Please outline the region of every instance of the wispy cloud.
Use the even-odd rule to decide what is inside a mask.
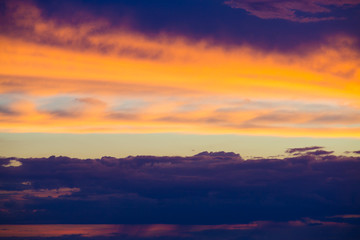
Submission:
[[[233,8],[238,8],[243,9],[253,15],[263,19],[282,19],[297,22],[314,22],[330,20],[340,20],[347,16],[339,17],[333,14],[334,8],[353,7],[360,4],[360,0],[347,0],[343,1],[333,0],[304,0],[300,1],[292,0],[229,0],[224,3]]]
[[[360,218],[360,214],[345,214],[343,215],[339,215],[328,217],[331,218],[342,218],[349,219],[356,218]]]
[[[297,227],[302,230],[312,225],[325,226],[331,226],[334,228],[344,228],[349,227],[347,223],[331,222],[327,222],[310,219],[302,220],[284,222],[279,222],[259,221],[246,224],[233,224],[211,225],[187,225],[165,224],[144,224],[138,225],[134,224],[130,225],[122,224],[98,224],[86,225],[82,224],[72,225],[69,224],[65,225],[58,224],[48,225],[44,224],[40,225],[2,225],[0,231],[0,238],[5,237],[35,237],[39,238],[58,237],[67,237],[69,240],[73,236],[93,239],[95,237],[101,237],[108,239],[107,237],[135,237],[138,239],[156,239],[164,237],[191,238],[204,235],[210,231],[213,233],[226,233],[227,236],[241,236],[243,232],[247,233],[251,230],[257,230],[264,231],[264,229]],[[215,239],[222,239],[216,236]]]
[[[291,148],[286,150],[287,153],[296,153],[300,152],[300,153],[309,151],[314,150],[318,150],[323,148],[324,147],[317,146],[313,146],[311,147],[295,148]]]
[[[169,132],[200,133],[239,133],[256,134],[259,130],[264,135],[276,135],[287,136],[291,134],[299,136],[357,136],[360,121],[357,116],[359,111],[358,106],[345,105],[341,106],[335,103],[330,103],[319,105],[313,110],[311,104],[294,101],[285,102],[268,100],[268,104],[263,104],[253,101],[236,98],[215,96],[176,95],[172,97],[163,95],[145,94],[141,96],[133,96],[126,94],[122,96],[106,96],[94,94],[67,94],[44,96],[36,96],[28,94],[14,94],[10,96],[3,93],[3,98],[8,110],[17,114],[0,113],[0,118],[3,123],[0,129],[13,132],[21,131],[30,132],[124,132],[128,131],[139,132],[145,130],[149,132]],[[324,115],[338,115],[340,111],[343,115],[339,118],[323,120]]]
[[[50,189],[40,189],[34,190],[36,189],[30,189],[19,191],[14,191],[0,190],[0,195],[2,196],[2,200],[0,201],[8,201],[12,199],[21,200],[25,200],[28,198],[34,197],[39,198],[58,198],[64,196],[68,196],[76,192],[78,192],[81,190],[78,188],[68,188],[64,187],[66,188]]]

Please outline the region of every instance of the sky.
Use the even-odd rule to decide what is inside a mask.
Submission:
[[[83,135],[99,143],[102,134],[115,134],[124,142],[129,135],[161,134],[162,138],[155,138],[145,144],[150,146],[171,141],[172,135],[210,135],[220,135],[231,145],[231,135],[264,137],[287,138],[292,147],[307,146],[316,139],[315,145],[322,145],[323,138],[337,139],[341,145],[351,141],[350,147],[359,144],[360,128],[359,39],[360,33],[358,29],[360,5],[356,0],[341,1],[329,0],[307,1],[259,1],[255,0],[241,1],[200,0],[158,1],[9,1],[1,0],[0,54],[0,140],[2,156],[27,157],[38,156],[40,150],[34,146],[32,153],[25,150],[32,145],[58,145],[62,138],[61,134]],[[85,157],[90,145],[84,143],[75,156]],[[288,145],[274,146],[279,155]],[[196,138],[186,137],[186,143],[198,144]],[[165,155],[167,151],[149,151],[148,154]],[[185,156],[194,148],[190,148],[177,155]],[[97,156],[104,152],[104,146],[99,145]],[[13,136],[21,140],[21,144],[13,143]],[[268,153],[260,150],[254,154],[264,156]],[[52,152],[42,152],[42,157],[51,156]],[[140,152],[145,152],[145,147],[137,146]],[[27,137],[28,132],[34,134],[31,140]],[[250,149],[255,147],[250,140],[248,145]],[[356,150],[343,147],[343,151]],[[213,151],[216,147],[204,150]],[[63,155],[68,153],[64,148]],[[118,155],[126,156],[127,152]]]
[[[210,239],[269,239],[332,239],[357,239],[360,213],[358,178],[360,146],[360,27],[360,0],[98,0],[0,0],[0,167],[2,182],[0,186],[0,238],[29,239],[81,239],[85,238],[136,239]],[[28,228],[39,229],[31,235]],[[83,224],[77,231],[73,224]],[[44,229],[41,236],[34,234]]]

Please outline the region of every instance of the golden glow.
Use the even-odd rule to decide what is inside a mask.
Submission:
[[[245,98],[288,98],[305,99],[309,97],[317,99],[331,99],[336,98],[358,102],[360,93],[359,84],[359,72],[357,67],[360,63],[359,59],[328,56],[326,52],[321,50],[308,56],[287,56],[276,53],[261,53],[248,47],[242,47],[238,49],[224,50],[218,47],[207,47],[203,44],[187,45],[179,40],[166,44],[159,41],[159,49],[171,57],[167,59],[142,59],[120,56],[110,53],[105,55],[90,49],[84,52],[57,47],[43,46],[3,37],[0,40],[1,51],[0,68],[2,92],[14,91],[22,88],[26,91],[47,94],[47,89],[41,86],[31,84],[25,81],[18,86],[6,85],[6,76],[23,76],[35,78],[35,82],[39,82],[37,78],[41,78],[50,89],[48,94],[61,93],[68,91],[82,92],[88,90],[97,91],[88,81],[95,81],[105,83],[111,87],[106,89],[107,94],[117,94],[116,90],[120,84],[132,84],[168,88],[178,88],[189,91],[201,92],[205,94],[228,94]],[[123,43],[117,43],[126,46],[137,41],[136,36],[129,35],[129,44]],[[344,68],[347,73],[343,76],[338,68],[344,65],[350,66]],[[316,66],[321,62],[318,58],[323,59],[326,69]],[[116,38],[116,36],[102,36],[105,38]],[[336,51],[329,46],[329,51]],[[113,91],[111,85],[116,86]]]

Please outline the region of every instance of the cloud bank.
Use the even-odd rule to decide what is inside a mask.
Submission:
[[[259,234],[281,226],[289,231],[288,236],[300,231],[308,231],[312,225],[315,232],[332,227],[338,236],[346,234],[360,234],[355,229],[359,229],[360,197],[358,189],[360,165],[360,157],[336,156],[318,146],[288,149],[289,157],[282,159],[271,158],[267,159],[245,160],[238,154],[223,152],[204,152],[188,157],[130,156],[126,158],[103,157],[99,159],[79,159],[60,157],[18,159],[23,165],[13,168],[2,166],[0,170],[1,182],[0,219],[2,224],[116,224],[106,231],[88,230],[89,237],[95,237],[99,234],[111,238],[112,234],[144,238],[152,236],[193,236],[211,231],[230,232],[239,236]],[[18,233],[11,227],[1,229],[2,236],[26,236],[21,227]],[[44,237],[55,237],[63,234],[65,227],[45,233]],[[132,235],[134,229],[147,228],[148,235]],[[7,164],[10,159],[2,158],[0,164]],[[74,234],[84,234],[80,227]]]
[[[53,156],[48,158],[18,159],[24,164],[16,168],[1,167],[2,189],[2,209],[7,209],[8,215],[2,215],[3,223],[12,219],[13,223],[25,223],[32,219],[37,222],[48,223],[52,221],[60,223],[72,215],[71,221],[75,223],[167,223],[179,224],[189,222],[196,224],[221,224],[246,223],[259,220],[274,221],[288,221],[307,217],[318,218],[348,214],[359,214],[356,189],[360,164],[358,157],[334,156],[331,151],[311,151],[317,147],[288,150],[292,155],[284,159],[271,159],[243,160],[239,154],[220,152],[205,152],[189,157],[177,157],[131,156],[119,159],[111,157],[83,160]],[[28,215],[31,211],[43,206],[46,215]],[[94,207],[84,218],[79,214],[87,208],[81,204]],[[59,211],[54,205],[68,206],[71,212]],[[186,218],[187,213],[194,215],[192,219]],[[15,213],[20,214],[18,218],[10,218]],[[100,221],[99,216],[104,214],[106,217]],[[1,159],[5,165],[9,160]],[[114,212],[108,216],[106,212]],[[354,196],[354,202],[349,201]],[[346,184],[346,189],[342,188]]]

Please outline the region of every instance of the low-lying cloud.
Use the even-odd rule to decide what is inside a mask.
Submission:
[[[0,208],[6,210],[1,213],[1,223],[61,223],[68,220],[72,223],[163,224],[245,224],[256,221],[289,221],[306,217],[321,220],[330,216],[359,214],[360,197],[357,188],[359,182],[360,158],[352,156],[337,156],[319,146],[288,149],[289,157],[282,159],[267,159],[245,160],[238,154],[222,152],[203,152],[190,157],[130,156],[126,158],[104,157],[100,159],[89,159],[83,160],[65,157],[17,159],[24,164],[16,168],[5,167],[9,160],[3,157],[0,162],[3,166],[0,170],[2,199]],[[38,209],[42,209],[42,214],[33,213]]]
[[[76,230],[70,225],[62,226],[57,230],[52,227],[44,228],[44,237],[60,237],[66,234],[75,234],[73,240],[88,236],[92,239],[116,239],[120,236],[135,239],[161,238],[161,237],[197,239],[201,236],[206,238],[209,232],[215,233],[210,239],[220,239],[224,236],[232,236],[236,238],[263,239],[270,233],[274,234],[268,239],[278,239],[279,233],[276,229],[286,229],[285,236],[294,239],[310,239],[316,231],[322,240],[334,235],[344,239],[356,239],[347,236],[359,236],[360,197],[358,189],[360,165],[360,158],[353,156],[338,156],[320,146],[287,149],[288,158],[261,158],[244,160],[239,154],[231,152],[202,152],[193,156],[181,157],[130,156],[125,158],[117,158],[106,156],[99,159],[78,159],[59,156],[60,157],[16,159],[24,164],[15,168],[5,167],[9,162],[8,158],[0,158],[0,197],[0,224],[84,224],[83,230],[91,228],[87,233]],[[2,236],[37,237],[11,227],[2,229]],[[86,224],[114,224],[100,226],[98,231],[95,225]],[[328,235],[319,234],[332,229]]]

